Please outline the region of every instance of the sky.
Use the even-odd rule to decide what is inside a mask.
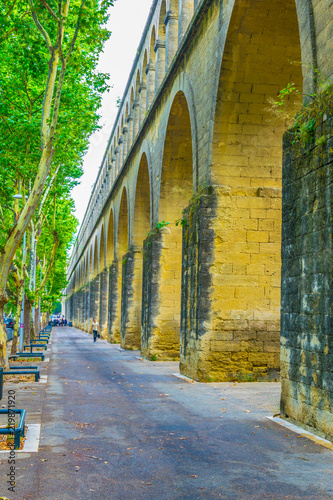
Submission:
[[[114,6],[110,10],[110,18],[107,27],[112,33],[110,38],[105,45],[104,51],[101,55],[98,68],[101,72],[110,73],[110,85],[114,87],[104,95],[100,112],[102,129],[91,136],[89,149],[84,159],[84,171],[80,185],[74,188],[72,194],[76,207],[75,214],[81,224],[82,222],[96,176],[104,155],[105,150],[118,110],[116,103],[118,97],[122,97],[143,31],[153,0],[116,0]]]

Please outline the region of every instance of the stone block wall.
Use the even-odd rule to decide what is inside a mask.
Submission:
[[[181,368],[183,373],[198,380],[208,381],[247,380],[277,378],[279,369],[280,261],[279,243],[280,235],[274,225],[279,223],[281,200],[281,190],[272,188],[266,188],[234,190],[228,186],[215,186],[210,188],[210,194],[203,197],[194,209],[189,208],[183,239],[183,287],[182,291]]]
[[[333,259],[333,106],[332,94],[330,99],[324,99],[321,104],[314,103],[304,115],[301,129],[295,129],[285,134],[284,141],[283,184],[282,259],[281,350],[281,374],[282,386],[281,409],[282,414],[289,419],[332,440],[333,436]]]
[[[124,255],[122,262],[122,270],[121,321],[121,348],[140,349],[141,343],[141,330],[140,319],[137,315],[136,306],[134,298],[135,287],[134,289],[135,269],[137,252],[131,250]]]
[[[148,236],[143,245],[143,256],[142,311],[141,336],[141,351],[143,356],[147,358],[154,354],[154,338],[156,327],[154,323],[154,319],[157,315],[158,307],[158,295],[160,271],[161,239],[161,234],[153,234]]]
[[[115,260],[109,268],[109,289],[108,314],[108,341],[112,343],[119,341],[115,334],[114,327],[117,318],[117,314],[118,292],[119,294],[118,285],[118,275],[119,271],[118,267],[118,262]]]

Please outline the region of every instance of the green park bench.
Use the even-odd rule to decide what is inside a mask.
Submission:
[[[32,344],[34,344],[44,342],[47,344],[48,344],[49,339],[45,338],[42,338],[38,339],[33,339],[29,342]]]
[[[3,371],[3,375],[23,375],[21,374],[28,375],[35,375],[35,381],[38,382],[40,378],[39,366],[25,366],[19,367],[21,366],[17,366],[13,367],[11,365],[9,371]]]
[[[35,352],[34,354],[33,352],[31,353],[20,352],[14,355],[11,355],[7,358],[11,359],[16,360],[16,358],[27,358],[31,357],[38,358],[40,357],[42,361],[44,361],[45,355],[45,354],[41,352],[42,353]]]
[[[14,448],[17,449],[20,447],[20,438],[25,436],[25,424],[26,410],[22,409],[13,409],[9,408],[7,409],[0,409],[0,415],[3,414],[11,415],[15,413],[20,415],[19,423],[17,427],[10,427],[0,428],[0,434],[6,435],[14,434]],[[0,367],[0,401],[3,396],[3,368]]]
[[[45,351],[47,348],[47,344],[43,343],[44,344],[39,343],[33,344],[29,343],[31,344],[24,345],[23,348],[24,352],[26,349],[26,348],[30,348],[30,351],[32,354],[34,346],[36,348],[44,348]]]

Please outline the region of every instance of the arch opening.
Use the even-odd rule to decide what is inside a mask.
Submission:
[[[122,193],[121,201],[120,206],[119,212],[118,227],[117,250],[117,260],[121,259],[126,252],[128,247],[128,213],[127,194],[126,189],[124,186]]]
[[[273,0],[268,4],[263,0],[241,0],[235,2],[226,40],[220,74],[215,114],[212,154],[211,184],[224,186],[224,193],[217,196],[214,250],[217,271],[212,276],[212,302],[217,320],[212,323],[210,331],[214,341],[224,335],[231,341],[211,350],[211,366],[213,371],[213,359],[230,357],[230,362],[221,363],[214,376],[220,380],[232,379],[235,373],[255,373],[257,369],[250,353],[254,348],[264,359],[260,369],[263,377],[279,368],[280,320],[281,235],[282,137],[288,126],[286,119],[274,115],[270,100],[276,101],[278,93],[290,83],[294,83],[301,94],[303,86],[300,39],[295,0]],[[288,113],[293,117],[301,103],[291,98],[288,103]],[[240,363],[233,362],[240,352],[244,350],[242,343],[248,347]],[[265,351],[264,335],[270,339],[270,352]],[[224,332],[225,324],[229,325],[228,332]]]
[[[142,300],[143,266],[143,242],[147,235],[150,229],[150,217],[151,219],[149,168],[146,154],[142,154],[137,177],[135,197],[133,224],[133,236],[132,240],[133,244],[131,251],[127,254],[128,258],[123,271],[123,276],[126,281],[123,285],[126,289],[128,293],[124,293],[122,308],[122,346],[126,348],[140,349],[141,345],[141,322]]]
[[[114,259],[114,223],[113,210],[111,209],[109,217],[108,225],[107,242],[106,248],[107,252],[106,258],[108,267],[110,265],[111,265]]]
[[[182,217],[182,210],[188,205],[193,193],[193,160],[191,123],[187,101],[183,92],[178,92],[175,97],[169,115],[163,153],[159,206],[159,223],[170,223],[161,229],[160,277],[159,286],[159,311],[157,321],[158,340],[159,348],[155,342],[156,351],[161,350],[159,354],[165,358],[179,358],[180,333],[181,285],[182,247],[182,226],[176,226],[175,221]]]

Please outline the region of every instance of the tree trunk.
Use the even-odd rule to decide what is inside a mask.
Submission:
[[[35,330],[35,337],[37,336],[40,329],[39,320],[39,299],[37,296],[35,303],[35,316],[34,320]]]
[[[8,300],[6,292],[2,293],[0,293],[0,366],[8,369],[9,366],[8,361],[6,346],[6,342],[7,338],[6,333],[4,322],[4,306]]]
[[[13,333],[13,337],[11,349],[11,355],[15,355],[17,351],[17,346],[18,334],[20,326],[20,316],[23,298],[24,292],[24,286],[22,285],[21,284],[20,288],[17,301],[17,307],[15,319],[15,324]]]
[[[30,344],[30,316],[31,306],[29,301],[27,297],[26,298],[24,306],[24,334],[23,343],[26,344]]]

